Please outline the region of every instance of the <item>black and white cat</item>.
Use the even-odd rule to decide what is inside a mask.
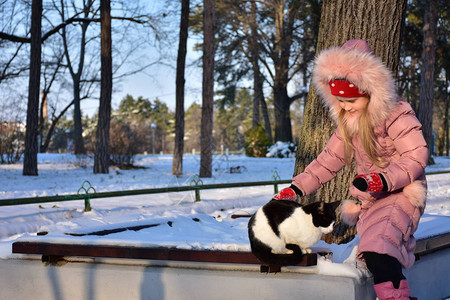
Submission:
[[[323,202],[317,202],[303,206],[294,201],[286,200],[273,200],[269,202],[257,210],[248,223],[248,232],[252,253],[262,262],[271,265],[285,266],[286,265],[295,265],[301,262],[302,254],[311,252],[309,248],[318,242],[323,234],[330,233],[333,229],[336,217],[335,209],[339,206],[340,202],[327,203]]]

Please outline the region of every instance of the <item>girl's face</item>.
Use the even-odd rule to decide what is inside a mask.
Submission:
[[[369,102],[369,98],[367,97],[355,97],[351,98],[345,97],[336,96],[337,100],[339,101],[340,107],[353,117],[354,116],[359,116],[366,108]]]

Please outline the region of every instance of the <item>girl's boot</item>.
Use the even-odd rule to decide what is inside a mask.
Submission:
[[[408,284],[406,280],[401,280],[398,289],[395,289],[392,282],[390,281],[384,282],[374,285],[375,292],[379,300],[392,300],[396,299],[403,300],[410,300],[410,289]]]

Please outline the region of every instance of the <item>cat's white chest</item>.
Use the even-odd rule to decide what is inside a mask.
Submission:
[[[303,249],[311,247],[319,241],[322,235],[320,228],[314,226],[311,214],[307,214],[301,209],[296,209],[293,214],[279,225],[280,237],[287,244],[297,244]]]

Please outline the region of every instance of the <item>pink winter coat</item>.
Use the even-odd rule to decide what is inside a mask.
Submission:
[[[426,182],[424,172],[428,158],[428,150],[421,131],[421,125],[409,104],[398,97],[395,92],[395,85],[390,72],[381,60],[373,55],[365,40],[351,40],[339,48],[331,48],[322,52],[316,59],[313,71],[313,84],[329,108],[332,116],[336,119],[341,109],[337,100],[330,92],[328,84],[329,80],[345,78],[353,83],[361,90],[370,95],[370,100],[367,108],[369,112],[379,146],[377,150],[379,154],[389,165],[383,168],[377,166],[370,161],[362,147],[356,128],[351,129],[357,133],[353,136],[354,156],[358,174],[365,174],[373,172],[382,173],[388,184],[388,191],[378,193],[362,192],[351,186],[350,193],[363,203],[357,224],[357,231],[360,239],[358,254],[367,251],[390,255],[398,259],[405,268],[412,267],[414,259],[415,240],[413,236],[425,207],[426,197]],[[344,144],[338,130],[331,137],[322,153],[301,173],[294,177],[292,182],[306,195],[316,191],[323,184],[335,177],[336,173],[344,166]],[[342,218],[346,220],[345,210]],[[357,122],[349,126],[357,126]]]

